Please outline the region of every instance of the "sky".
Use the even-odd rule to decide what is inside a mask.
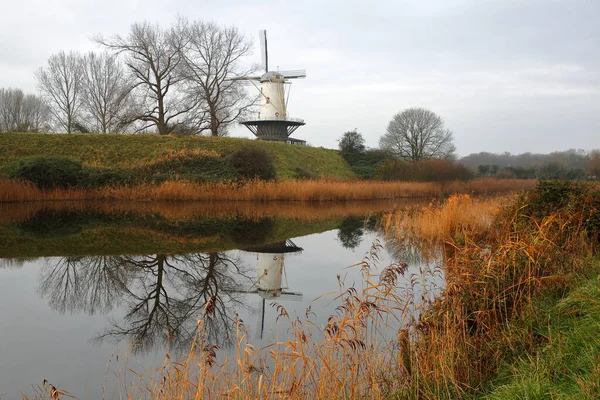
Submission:
[[[427,108],[441,116],[447,128],[453,131],[458,154],[462,156],[477,152],[546,153],[574,148],[600,149],[600,0],[401,0],[353,1],[173,0],[169,1],[147,0],[20,0],[3,4],[0,16],[0,87],[20,88],[29,93],[37,93],[34,71],[45,64],[49,56],[61,50],[102,50],[89,39],[94,35],[127,35],[132,23],[147,20],[168,27],[178,16],[236,26],[255,43],[255,50],[247,62],[261,63],[257,31],[266,28],[268,36],[269,66],[283,70],[306,69],[308,78],[292,82],[288,111],[291,117],[303,118],[307,124],[292,135],[314,146],[337,148],[337,141],[344,132],[356,128],[365,138],[367,146],[376,147],[394,114],[411,107]],[[252,137],[245,127],[239,126],[232,130],[232,136]]]

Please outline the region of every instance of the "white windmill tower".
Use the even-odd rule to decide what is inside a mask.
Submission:
[[[291,134],[299,127],[306,124],[302,119],[290,118],[287,110],[290,80],[306,77],[306,70],[276,71],[268,71],[268,52],[266,30],[260,30],[259,37],[261,47],[262,63],[265,72],[260,76],[244,76],[233,79],[250,81],[260,91],[260,108],[256,118],[239,121],[260,139],[265,140],[289,142],[295,144],[302,144],[306,141],[290,138]]]

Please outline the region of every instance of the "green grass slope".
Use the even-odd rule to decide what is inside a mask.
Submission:
[[[588,280],[571,292],[568,296],[557,303],[541,304],[533,321],[534,331],[537,336],[543,339],[544,344],[532,355],[524,356],[513,365],[509,365],[504,369],[495,383],[495,390],[482,398],[490,400],[511,400],[515,399],[530,400],[573,399],[600,399],[600,275]]]
[[[140,162],[149,161],[173,151],[188,149],[197,149],[212,150],[224,156],[250,143],[261,146],[272,156],[278,179],[291,179],[299,177],[299,172],[313,176],[343,179],[355,178],[355,174],[336,150],[299,146],[237,138],[223,138],[188,136],[128,135],[100,134],[47,134],[25,133],[0,133],[0,169],[10,162],[23,157],[41,155],[56,155],[70,157],[92,166],[116,167],[127,167]]]

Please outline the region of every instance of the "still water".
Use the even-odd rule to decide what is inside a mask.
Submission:
[[[315,314],[315,323],[323,325],[338,304],[334,295],[320,297],[326,293],[340,291],[340,279],[346,287],[362,285],[360,267],[351,267],[375,250],[378,256],[370,262],[377,271],[394,262],[407,261],[409,266],[401,283],[414,299],[413,309],[404,316],[406,325],[439,293],[445,281],[440,257],[434,256],[424,260],[417,249],[387,240],[377,229],[378,215],[396,208],[419,206],[414,203],[363,203],[324,206],[225,204],[102,204],[92,203],[0,205],[0,399],[20,398],[20,393],[32,393],[32,386],[45,379],[81,398],[114,398],[115,371],[131,368],[136,371],[151,370],[162,363],[167,352],[173,358],[185,354],[195,334],[198,320],[202,318],[211,342],[220,346],[220,355],[231,350],[235,319],[242,319],[255,346],[286,335],[276,324],[277,311],[273,304],[282,304],[291,316],[303,316],[309,305]],[[213,311],[210,318],[203,317],[208,303]]]

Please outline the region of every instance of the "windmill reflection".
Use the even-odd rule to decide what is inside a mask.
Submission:
[[[186,349],[194,336],[198,319],[204,317],[204,325],[211,342],[221,345],[227,345],[233,333],[234,310],[246,307],[241,298],[240,287],[247,287],[253,282],[248,270],[240,260],[223,252],[204,254],[175,255],[66,257],[45,266],[38,291],[43,297],[48,297],[51,307],[61,312],[108,313],[118,306],[125,307],[125,315],[119,320],[111,320],[111,326],[96,340],[112,339],[116,341],[128,339],[132,345],[134,352],[144,352],[161,345],[174,351]],[[210,303],[210,313],[205,313],[205,306]]]
[[[262,299],[260,309],[260,321],[258,325],[258,330],[257,335],[261,340],[264,332],[265,316],[265,304],[267,299],[271,300],[280,299],[284,300],[301,301],[303,297],[301,293],[287,291],[287,279],[285,271],[285,254],[301,253],[304,250],[289,239],[288,240],[260,246],[256,246],[244,249],[244,251],[256,253],[257,267],[257,280],[253,287],[245,291],[247,293],[257,293]]]

